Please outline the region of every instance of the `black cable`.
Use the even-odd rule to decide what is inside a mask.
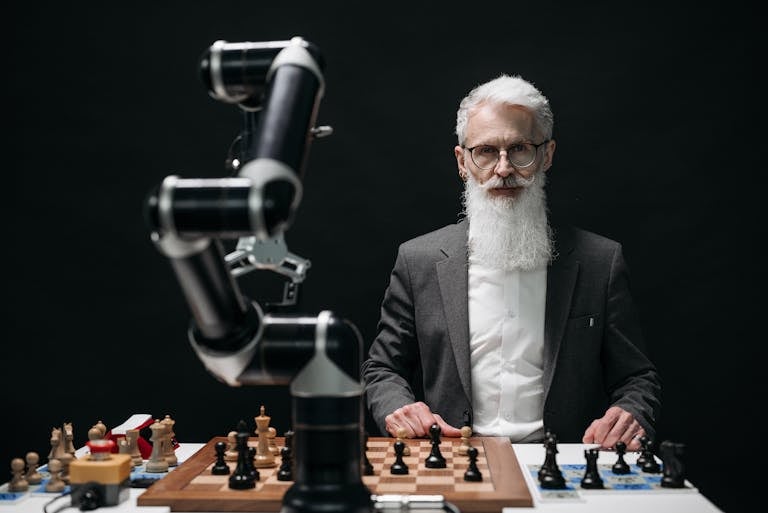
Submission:
[[[54,513],[62,510],[68,507],[71,507],[71,504],[62,507],[58,509],[53,512],[49,512],[48,509],[49,505],[60,499],[66,497],[72,493],[68,491],[58,495],[47,502],[43,507],[43,513]]]

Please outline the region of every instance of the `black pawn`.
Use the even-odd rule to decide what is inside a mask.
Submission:
[[[439,450],[441,429],[437,424],[433,424],[430,428],[431,446],[431,450],[429,455],[425,461],[425,467],[430,468],[446,468],[446,461]]]
[[[676,443],[669,441],[664,441],[660,446],[661,457],[663,462],[663,476],[661,482],[661,486],[667,488],[685,488],[684,467],[682,459],[685,446],[681,443]]]
[[[467,469],[465,472],[463,477],[465,481],[476,482],[482,481],[483,477],[477,466],[478,450],[474,447],[470,446],[467,450],[467,455],[469,459],[469,464]]]
[[[646,435],[642,435],[639,439],[641,446],[640,453],[636,461],[636,466],[641,467],[647,461],[648,457],[648,453],[650,448],[649,443],[650,445],[650,439]]]
[[[236,467],[234,472],[229,478],[229,488],[241,490],[255,488],[255,481],[250,469],[248,461],[249,456],[247,442],[249,436],[247,432],[238,432],[236,436],[238,457]]]
[[[557,465],[556,456],[558,452],[557,447],[557,437],[547,429],[544,446],[546,455],[545,460],[538,473],[539,481],[542,488],[547,489],[562,489],[566,488],[566,483],[561,471]]]
[[[230,473],[230,469],[225,460],[226,442],[217,442],[215,445],[216,461],[210,472],[214,475],[227,475]]]
[[[364,435],[362,450],[362,459],[363,475],[369,475],[369,476],[374,474],[373,467],[367,455],[368,446],[368,442],[369,436],[367,432]]]
[[[293,480],[293,465],[292,442],[293,432],[288,430],[285,434],[285,445],[281,449],[281,464],[276,478],[280,481],[289,481]]]
[[[260,478],[260,474],[258,470],[255,466],[255,461],[257,450],[255,447],[249,446],[248,449],[248,463],[249,471],[255,481],[258,481]]]
[[[587,462],[584,475],[581,481],[581,487],[587,489],[603,489],[604,487],[603,481],[599,473],[597,462],[599,452],[598,449],[592,448],[584,451],[584,455]]]
[[[638,465],[644,473],[657,473],[661,472],[661,467],[654,457],[653,446],[653,442],[646,437],[641,437],[641,444],[643,444],[643,449],[641,454],[638,458]],[[643,442],[643,438],[647,439]]]
[[[390,467],[390,473],[398,475],[404,475],[409,473],[409,469],[403,460],[403,456],[405,447],[405,442],[398,440],[394,442],[395,461]]]
[[[617,459],[612,468],[612,473],[619,475],[630,474],[630,468],[624,459],[624,455],[626,452],[626,445],[623,441],[619,441],[615,444],[614,448],[617,455]]]

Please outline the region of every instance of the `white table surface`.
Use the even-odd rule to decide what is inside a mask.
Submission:
[[[534,491],[537,485],[526,468],[527,464],[541,464],[544,460],[544,449],[542,444],[512,444],[534,499],[534,506],[530,508],[505,508],[502,513],[516,513],[522,511],[534,511],[544,513],[721,513],[723,512],[699,492],[659,493],[630,491],[624,492],[603,490],[580,494],[580,500],[542,501]],[[146,490],[139,488],[131,488],[129,499],[115,506],[97,509],[106,513],[170,513],[170,507],[140,507],[136,505],[137,498]],[[50,497],[31,496],[13,505],[0,505],[0,513],[34,513],[43,512],[43,508],[51,499]],[[559,443],[558,448],[557,463],[583,463],[585,445]],[[175,453],[180,463],[203,447],[203,443],[181,443]],[[617,457],[612,452],[601,452],[597,463],[613,463]],[[70,501],[68,497],[60,499],[49,506],[49,513],[57,511],[65,505],[69,505]],[[62,513],[79,512],[77,507],[62,509]],[[626,458],[629,463],[634,463],[634,456],[630,454]],[[418,511],[426,513],[427,509]]]

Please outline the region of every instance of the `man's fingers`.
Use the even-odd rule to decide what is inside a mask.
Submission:
[[[437,421],[438,426],[441,428],[441,435],[448,437],[461,437],[461,430],[457,428],[446,423],[439,414],[434,414],[434,416]]]

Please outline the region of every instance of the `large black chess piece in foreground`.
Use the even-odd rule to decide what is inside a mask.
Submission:
[[[683,457],[685,444],[668,441],[664,441],[660,446],[661,457],[663,464],[663,476],[661,482],[661,486],[667,488],[685,488],[685,483]]]

